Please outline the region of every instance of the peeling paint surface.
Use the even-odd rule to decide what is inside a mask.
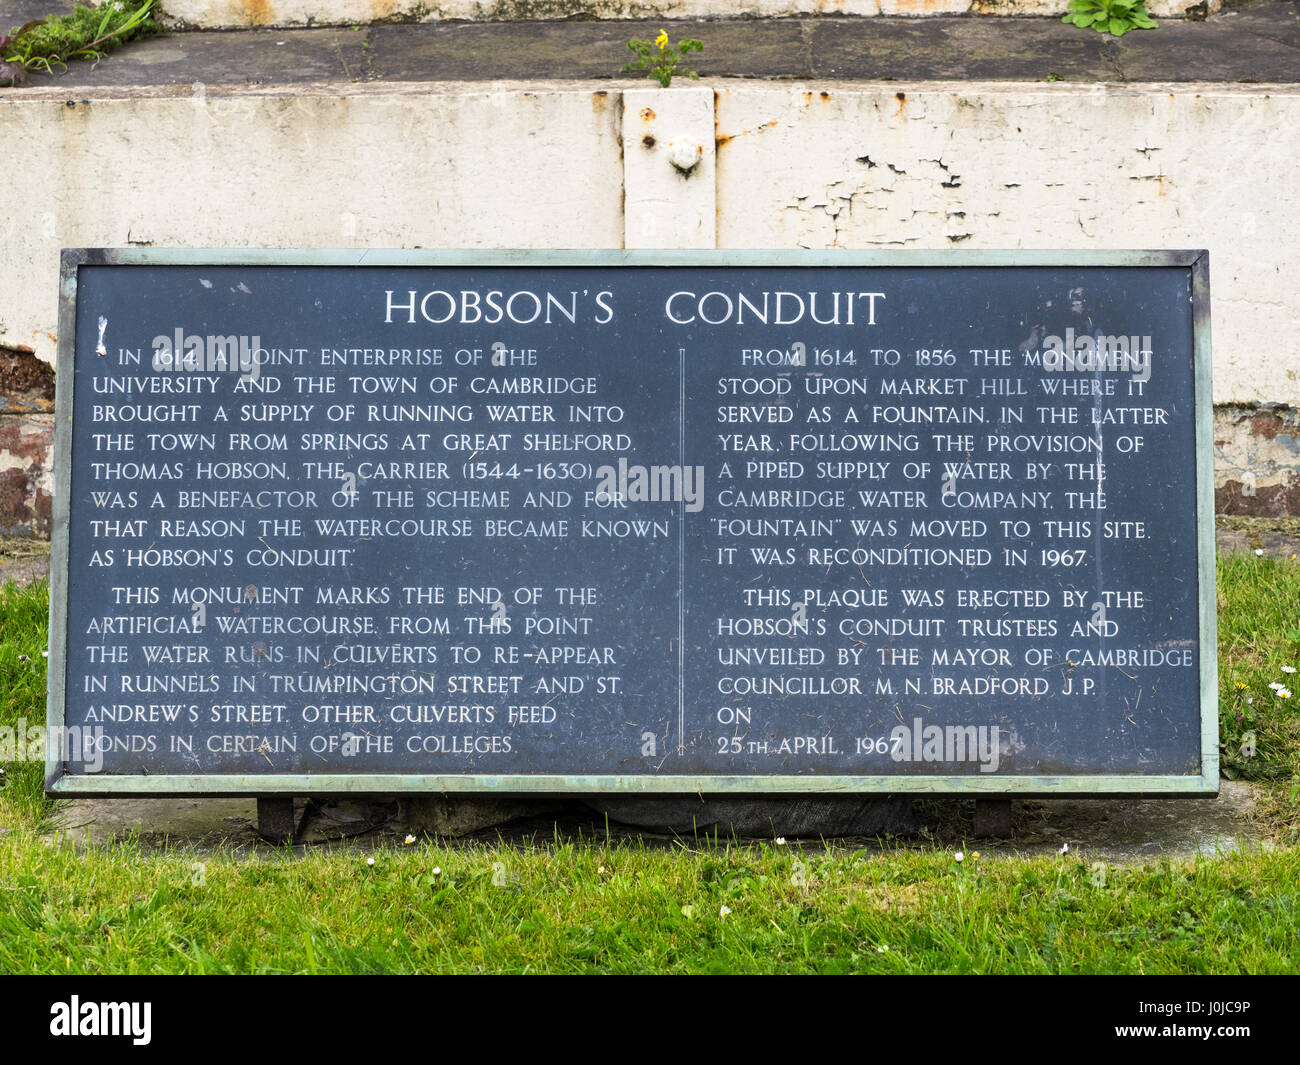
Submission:
[[[1210,248],[1215,403],[1300,403],[1300,364],[1291,339],[1300,333],[1293,279],[1300,271],[1300,171],[1292,163],[1300,127],[1300,93],[1290,88],[1196,86],[1171,93],[1160,86],[1073,85],[1063,93],[1050,86],[927,83],[923,87],[841,86],[825,101],[805,86],[717,88],[718,246],[733,248]],[[1230,158],[1250,159],[1250,194],[1242,196],[1240,181],[1225,178],[1222,162]]]

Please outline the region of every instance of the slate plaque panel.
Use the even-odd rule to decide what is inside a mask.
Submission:
[[[1212,579],[1206,509],[1208,374],[1201,253],[1006,256],[394,255],[378,265],[299,253],[79,253],[66,258],[58,535],[52,633],[51,717],[83,742],[51,762],[52,790],[261,790],[345,787],[717,790],[1212,790]]]

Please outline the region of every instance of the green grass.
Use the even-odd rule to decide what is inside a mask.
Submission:
[[[1273,851],[1150,865],[1107,866],[1064,854],[1050,858],[954,857],[952,851],[898,846],[857,850],[835,844],[813,852],[771,844],[696,843],[667,848],[558,839],[546,845],[383,845],[371,850],[156,850],[132,841],[87,850],[50,834],[39,765],[9,764],[0,805],[0,973],[489,972],[1293,973],[1300,962],[1300,848],[1285,845],[1297,822],[1300,739],[1295,701],[1280,698],[1266,686],[1300,655],[1300,562],[1247,556],[1219,560],[1221,698],[1225,771],[1261,782],[1268,816],[1284,842]],[[0,725],[43,719],[47,592],[43,585],[0,588]],[[1253,756],[1240,754],[1248,730],[1257,733]]]
[[[155,0],[105,0],[96,6],[80,1],[68,15],[53,15],[21,27],[0,28],[0,83],[13,77],[13,66],[6,70],[3,64],[8,63],[24,69],[39,69],[48,73],[75,58],[97,60],[113,48],[136,37],[161,31],[161,27],[149,17]]]
[[[814,855],[770,844],[671,851],[597,844],[449,849],[427,844],[371,850],[372,866],[360,852],[276,853],[262,860],[147,852],[129,843],[83,855],[68,844],[45,847],[25,829],[0,840],[0,972],[365,973],[394,972],[609,972],[1277,973],[1294,971],[1300,952],[1300,851],[1100,871],[1072,858],[956,861],[950,853],[832,849]]]
[[[48,614],[48,587],[44,581],[23,588],[10,581],[0,587],[0,725],[13,729],[44,724],[45,716]],[[23,761],[3,763],[5,787],[0,796],[0,826],[12,818],[34,825],[41,823],[51,807],[43,795],[44,765]]]
[[[1280,836],[1293,844],[1300,836],[1300,675],[1285,673],[1282,667],[1300,668],[1300,560],[1237,555],[1218,559],[1221,769],[1225,776],[1265,783],[1260,812]],[[1268,687],[1271,682],[1281,683],[1294,693],[1287,699]]]

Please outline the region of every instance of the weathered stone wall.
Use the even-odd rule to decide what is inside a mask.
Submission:
[[[162,0],[163,10],[174,19],[193,27],[306,26],[361,24],[376,21],[430,22],[452,19],[481,20],[541,20],[578,18],[662,20],[707,17],[768,17],[808,15],[899,16],[919,17],[962,14],[989,16],[1058,16],[1066,11],[1069,0],[594,0],[333,0]],[[1148,0],[1147,9],[1155,18],[1203,17],[1220,9],[1223,0]]]
[[[1216,409],[1214,432],[1216,483],[1216,510],[1222,513],[1272,517],[1300,515],[1300,412],[1297,408],[1241,405],[1224,405]]]
[[[289,89],[103,89],[91,100],[68,100],[55,86],[0,93],[0,123],[11,158],[24,160],[9,188],[0,241],[5,273],[0,299],[0,367],[54,360],[59,248],[68,246],[470,248],[720,247],[725,248],[1209,248],[1211,253],[1216,463],[1221,508],[1271,513],[1300,509],[1300,447],[1296,442],[1300,309],[1292,280],[1300,271],[1300,170],[1294,164],[1300,120],[1300,90],[1293,86],[1117,85],[970,83],[787,85],[723,81],[662,89],[612,89],[608,83],[429,84],[320,84]],[[8,405],[0,420],[0,527],[42,531],[48,508],[47,414],[0,374]]]

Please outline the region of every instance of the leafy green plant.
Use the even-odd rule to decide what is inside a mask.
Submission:
[[[54,66],[63,67],[73,58],[98,60],[112,48],[132,38],[161,29],[150,17],[156,0],[105,0],[97,6],[79,1],[70,14],[30,22],[7,35],[0,35],[0,83],[21,81],[28,70],[38,69],[52,74]]]
[[[43,18],[26,23],[9,33],[0,33],[0,84],[8,83],[16,84],[25,79],[27,67],[20,61],[8,59],[9,54],[17,49],[19,38],[43,22]]]
[[[1145,0],[1071,0],[1068,13],[1061,21],[1083,28],[1092,28],[1098,32],[1121,36],[1133,29],[1156,29],[1156,24],[1146,11]]]
[[[678,70],[678,65],[689,52],[702,52],[702,42],[695,39],[684,39],[674,46],[670,42],[667,32],[662,29],[654,41],[629,40],[627,46],[637,57],[620,69],[624,73],[646,71],[646,77],[658,81],[664,87],[668,87],[676,74],[692,78],[699,78],[696,72],[685,69]]]

